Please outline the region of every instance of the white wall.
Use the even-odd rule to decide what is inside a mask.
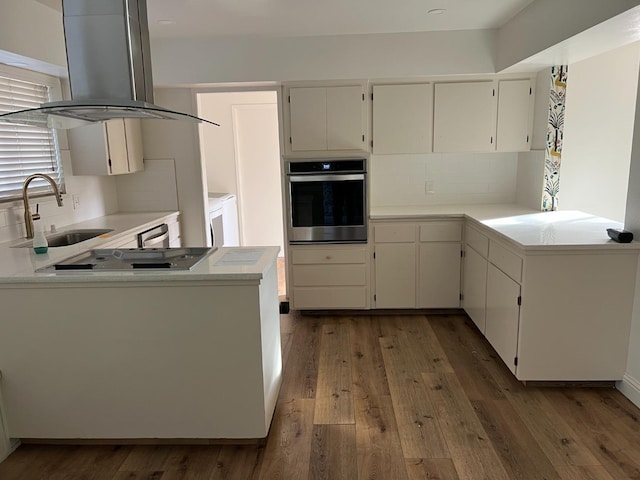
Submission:
[[[640,105],[637,101],[640,97],[640,81],[638,81],[635,109],[630,168],[625,220],[625,228],[631,231],[636,239],[640,239]],[[640,264],[636,278],[635,300],[633,310],[633,317],[630,336],[630,342],[626,372],[622,382],[618,382],[618,388],[640,408]],[[636,79],[638,79],[640,69],[636,68]]]
[[[199,124],[200,142],[203,160],[205,165],[208,191],[213,192],[220,192],[237,194],[237,179],[232,110],[234,105],[267,104],[277,104],[277,99],[275,91],[252,91],[248,92],[217,92],[197,93],[198,115],[206,119],[219,123],[220,127],[203,123]]]
[[[306,37],[224,37],[185,39],[153,38],[151,47],[154,81],[156,85],[272,81],[318,80],[368,78],[390,78],[440,75],[494,73],[494,30],[470,31]]]
[[[198,137],[198,123],[184,121],[146,120],[142,122],[143,134],[144,160],[174,160],[175,170],[164,168],[127,180],[127,185],[120,187],[121,191],[125,190],[132,191],[136,190],[143,191],[147,188],[149,175],[156,175],[156,181],[166,182],[169,186],[174,181],[177,194],[177,206],[181,212],[182,246],[207,246],[206,187],[204,169],[201,161]],[[196,114],[195,95],[190,89],[178,88],[154,90],[155,103],[160,106],[190,114]],[[121,206],[124,208],[134,208],[135,204]],[[170,192],[163,192],[170,196],[174,194]],[[135,186],[136,181],[140,182],[139,187]],[[161,179],[162,175],[169,178]],[[175,180],[171,178],[175,174]]]
[[[4,63],[17,62],[26,64],[26,68],[58,76],[66,75],[66,56],[62,20],[62,16],[59,12],[33,0],[2,0],[0,7],[0,62]]]
[[[498,30],[496,51],[497,59],[497,71],[503,70],[546,49],[564,41],[588,29],[637,6],[640,2],[636,0],[535,0]],[[562,58],[556,60],[563,62]],[[558,52],[560,56],[564,53]]]
[[[563,210],[576,209],[619,221],[624,221],[625,213],[632,136],[636,103],[637,75],[640,58],[640,42],[630,45],[569,66],[566,103],[564,138],[560,176],[559,208]]]
[[[144,159],[144,170],[133,174],[121,175],[116,178],[118,203],[121,210],[131,212],[156,211],[178,211],[178,194],[176,170],[176,163],[174,159]]]
[[[243,246],[262,245],[279,245],[281,249],[280,255],[284,255],[279,140],[276,90],[264,91],[226,92],[204,92],[198,94],[198,116],[220,123],[220,127],[203,124],[199,125],[201,149],[206,170],[208,190],[212,192],[235,193],[238,198],[240,233]]]
[[[522,152],[518,153],[516,189],[516,203],[523,206],[536,210],[541,210],[541,204],[544,176],[545,154],[545,150],[533,150],[529,152]]]
[[[66,70],[66,57],[61,16],[59,12],[32,0],[2,0],[0,20],[0,62],[24,62],[29,68],[49,74],[58,75]],[[67,225],[112,213],[118,210],[115,179],[107,177],[89,176],[73,176],[65,131],[58,133],[67,194],[63,196],[65,205],[60,209],[52,197],[44,197],[31,200],[32,212],[37,202],[40,206],[40,212],[43,224],[49,229],[52,224],[59,229]],[[24,211],[22,200],[8,203],[0,203],[0,242],[14,240],[25,236]],[[74,210],[72,198],[75,193],[79,198],[79,207]],[[68,91],[64,91],[65,86],[63,81],[63,94],[68,98]]]
[[[41,221],[48,231],[53,224],[59,230],[71,224],[114,213],[118,210],[118,204],[114,179],[110,177],[86,176],[73,176],[68,151],[63,151],[63,169],[65,177],[67,195],[63,195],[64,207],[58,207],[56,202],[52,196],[30,199],[31,212],[34,212],[36,203],[40,205],[39,212],[41,216]],[[23,202],[21,200],[7,203],[0,203],[0,243],[25,237],[24,213]],[[79,198],[79,206],[74,211],[72,197],[75,193]]]
[[[432,205],[476,203],[515,203],[516,197],[517,153],[491,153],[483,154],[468,154],[389,155],[372,155],[370,163],[370,201],[372,206]],[[426,182],[431,182],[433,194],[426,194]]]

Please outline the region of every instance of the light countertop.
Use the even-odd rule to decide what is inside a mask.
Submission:
[[[223,248],[211,254],[190,271],[100,272],[78,272],[36,273],[35,271],[91,249],[104,248],[112,248],[110,245],[146,229],[151,228],[174,217],[179,212],[146,212],[142,213],[122,213],[105,216],[60,228],[58,233],[78,229],[113,229],[109,233],[71,246],[50,248],[46,254],[35,254],[32,248],[11,248],[15,245],[23,243],[25,239],[0,244],[0,283],[4,288],[12,284],[36,283],[123,282],[194,281],[211,280],[256,281],[262,278],[263,273],[275,259],[279,251],[279,247],[233,248]],[[225,258],[230,251],[237,254]]]
[[[479,226],[489,229],[514,246],[528,251],[535,250],[567,250],[571,249],[582,250],[592,248],[618,250],[640,250],[640,242],[636,241],[626,244],[614,242],[607,234],[607,228],[622,228],[623,224],[619,222],[578,211],[539,212],[514,204],[504,205],[458,205],[391,207],[372,207],[370,218],[376,220],[433,218],[467,218]]]
[[[498,218],[535,213],[534,210],[515,204],[479,204],[475,205],[463,204],[456,205],[411,206],[377,207],[370,207],[370,218],[374,220],[397,219],[403,218],[410,219],[414,219],[426,217],[457,217],[461,218],[470,217],[479,221]]]

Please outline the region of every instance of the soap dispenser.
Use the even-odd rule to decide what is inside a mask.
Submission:
[[[42,222],[38,221],[34,221],[34,230],[33,247],[36,254],[40,254],[47,253],[48,249],[48,242],[44,233],[43,229]]]

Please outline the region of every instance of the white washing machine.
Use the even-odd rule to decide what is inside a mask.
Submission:
[[[227,246],[240,246],[238,221],[237,202],[235,195],[227,193],[210,193],[208,194],[209,210],[209,228],[211,241],[211,245],[216,247]]]

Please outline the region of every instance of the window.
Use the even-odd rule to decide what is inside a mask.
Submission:
[[[56,131],[46,126],[29,126],[0,122],[0,202],[21,198],[21,191],[24,180],[30,175],[36,173],[43,173],[52,177],[63,192],[64,184]],[[60,84],[57,78],[0,64],[0,114],[37,107],[41,104],[60,97]],[[37,178],[30,183],[30,195],[51,193],[51,186],[45,181]]]

